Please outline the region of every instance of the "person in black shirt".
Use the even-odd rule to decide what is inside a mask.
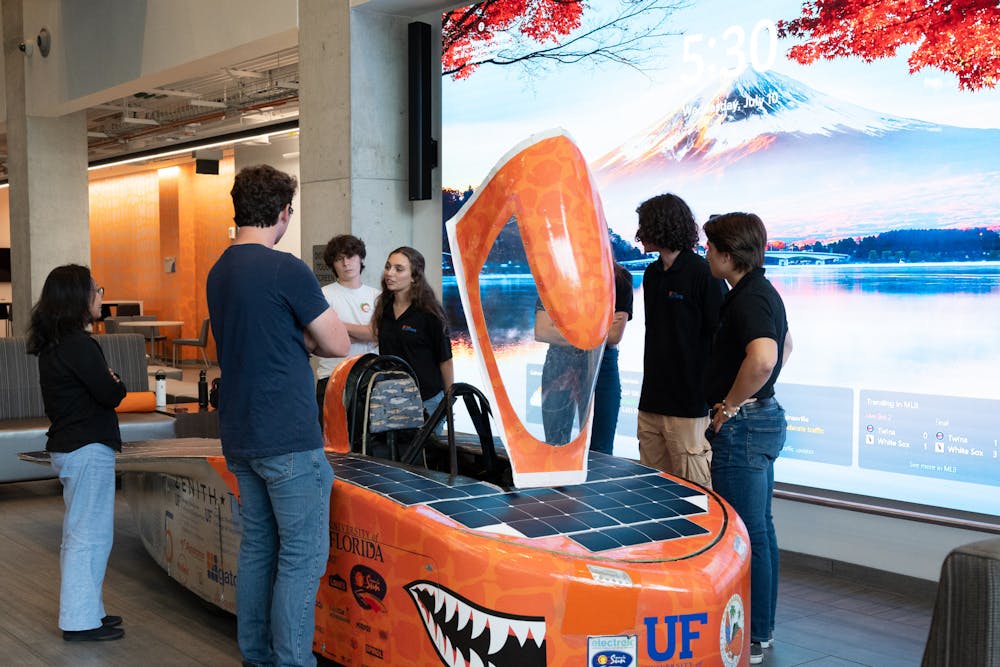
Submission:
[[[710,468],[712,449],[704,435],[709,422],[702,384],[704,371],[725,288],[723,281],[713,277],[705,260],[693,251],[698,241],[698,228],[690,209],[682,199],[672,194],[663,194],[643,202],[638,208],[639,227],[636,236],[646,252],[659,252],[659,259],[648,266],[643,277],[645,320],[644,370],[638,411],[637,430],[641,463],[711,488]]]
[[[555,326],[539,299],[536,303],[534,331],[536,341],[548,343],[541,382],[543,429],[548,444],[561,445],[571,441],[574,418],[581,424],[586,419],[590,398],[589,392],[591,379],[594,387],[590,450],[612,455],[621,399],[621,386],[618,362],[618,345],[622,339],[627,322],[632,318],[633,300],[632,276],[626,268],[614,262],[615,300],[611,327],[599,362],[592,353],[570,346]],[[592,375],[596,364],[597,368],[596,380]]]
[[[100,318],[103,288],[96,286],[88,269],[77,264],[55,267],[45,280],[41,295],[32,312],[27,345],[28,352],[38,356],[39,377],[46,414],[51,421],[46,448],[63,488],[65,508],[60,559],[61,576],[59,625],[66,641],[119,640],[124,634],[121,617],[106,614],[102,596],[102,586],[113,541],[115,489],[115,452],[121,450],[121,438],[115,408],[127,394],[121,379],[108,366],[100,345],[86,332],[86,327]]]
[[[381,354],[401,357],[411,366],[416,376],[425,410],[428,415],[432,414],[453,382],[453,367],[451,347],[444,310],[425,278],[425,260],[421,253],[413,248],[404,246],[393,250],[386,261],[381,283],[382,291],[376,303],[371,323]]]
[[[713,488],[730,503],[745,523],[751,543],[751,665],[763,661],[763,650],[772,644],[778,581],[779,555],[771,508],[774,479],[774,462],[785,443],[786,423],[784,410],[774,397],[774,384],[791,352],[792,345],[782,298],[764,275],[764,255],[767,243],[766,229],[758,216],[746,213],[731,213],[714,217],[703,226],[708,240],[706,257],[714,276],[725,279],[732,287],[723,304],[706,375],[706,398],[713,407],[712,424],[705,434],[712,439],[713,455],[711,468]]]

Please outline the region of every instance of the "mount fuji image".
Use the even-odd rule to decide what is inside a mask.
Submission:
[[[738,210],[759,213],[772,236],[789,242],[863,236],[894,229],[961,229],[973,227],[1000,227],[1000,129],[962,128],[891,115],[843,101],[774,71],[761,72],[748,68],[733,80],[705,90],[669,111],[663,118],[591,163],[611,226],[628,239],[635,233],[635,208],[644,198],[671,191],[688,201],[700,223],[711,214]]]

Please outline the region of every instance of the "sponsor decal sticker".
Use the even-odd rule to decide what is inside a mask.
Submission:
[[[733,594],[725,606],[720,625],[720,654],[725,667],[736,667],[741,657],[746,629],[745,610],[741,596],[737,594]]]
[[[339,573],[328,576],[328,583],[329,587],[345,592],[346,592],[347,588],[347,583]]]
[[[630,667],[636,664],[638,640],[637,635],[616,635],[612,636],[588,636],[588,651],[587,666],[592,667]]]
[[[378,572],[364,565],[355,565],[350,572],[351,589],[357,603],[364,609],[379,612],[386,612],[383,602],[387,592],[387,588],[385,580]]]

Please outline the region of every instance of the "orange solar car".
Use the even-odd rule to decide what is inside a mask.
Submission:
[[[327,386],[325,413],[327,453],[336,475],[331,502],[331,549],[316,603],[314,652],[341,665],[410,665],[480,667],[586,666],[669,667],[749,664],[749,542],[744,526],[728,504],[711,491],[625,459],[588,452],[589,418],[570,442],[550,444],[531,436],[507,393],[486,330],[476,281],[497,228],[515,218],[546,310],[571,344],[582,350],[600,350],[608,330],[613,292],[607,234],[599,199],[578,149],[563,133],[538,136],[508,154],[449,227],[464,304],[499,435],[498,457],[505,473],[485,479],[467,464],[477,456],[458,457],[458,470],[375,457],[356,444],[359,423],[347,381],[358,358],[340,365]],[[234,612],[240,525],[237,487],[215,440],[187,439],[126,445],[119,459],[124,492],[134,511],[144,545],[170,576],[215,605]]]

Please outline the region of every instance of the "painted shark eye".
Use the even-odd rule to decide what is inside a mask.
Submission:
[[[457,284],[470,329],[472,344],[506,449],[510,456],[516,487],[580,483],[586,479],[586,460],[596,374],[611,322],[614,296],[613,263],[602,204],[581,151],[564,133],[554,132],[533,137],[504,156],[474,196],[447,225]],[[505,280],[511,289],[536,291],[536,306],[513,316],[504,300],[484,298],[479,285]],[[522,344],[534,347],[542,371],[529,374],[531,384],[526,384],[523,372],[503,362],[507,350]],[[510,332],[531,330],[531,318],[544,318],[548,333],[541,340],[536,319],[534,340],[513,340]],[[527,318],[527,326],[513,326],[510,317]],[[511,248],[524,248],[516,257],[507,257]],[[528,412],[540,412],[541,419],[527,419]]]

